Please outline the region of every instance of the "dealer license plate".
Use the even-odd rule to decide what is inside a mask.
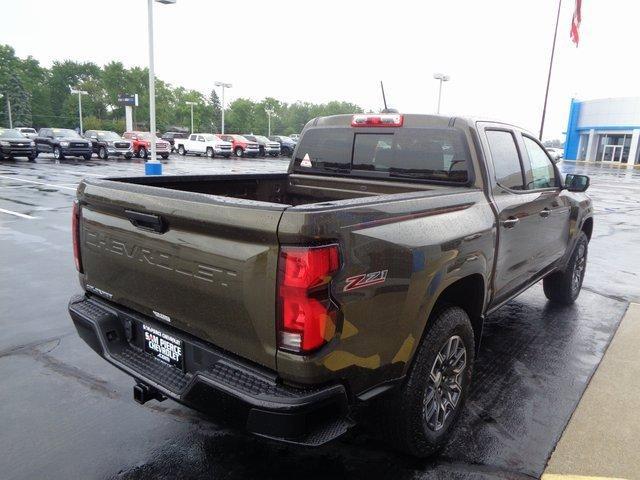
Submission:
[[[148,325],[143,324],[144,340],[144,348],[145,352],[151,354],[156,358],[172,366],[183,369],[183,342],[180,340],[166,333]]]

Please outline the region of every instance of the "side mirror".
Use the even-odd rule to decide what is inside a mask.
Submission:
[[[571,174],[567,174],[565,180],[565,187],[568,191],[575,192],[582,192],[586,191],[590,184],[590,179],[587,175]]]

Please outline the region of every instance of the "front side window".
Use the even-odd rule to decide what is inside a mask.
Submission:
[[[527,189],[531,190],[543,188],[552,188],[556,186],[556,181],[555,170],[551,161],[546,153],[540,145],[535,141],[527,136],[523,136],[524,143],[528,154],[530,166],[526,174],[527,180]]]
[[[502,186],[514,190],[523,190],[523,183],[522,168],[518,151],[516,145],[514,136],[511,132],[502,130],[486,130],[486,134],[488,142],[495,173],[495,178],[497,183]]]

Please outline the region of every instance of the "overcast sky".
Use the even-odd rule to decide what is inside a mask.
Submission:
[[[234,84],[226,98],[248,97],[257,100],[269,95],[288,102],[346,100],[374,110],[380,108],[379,79],[384,81],[389,105],[408,113],[433,113],[436,107],[437,85],[432,73],[442,71],[452,77],[443,90],[442,113],[490,117],[511,122],[538,132],[558,0],[485,0],[479,1],[325,0],[319,1],[239,0],[220,2],[209,0],[177,0],[176,5],[155,4],[155,41],[156,75],[166,81],[208,93],[217,79]],[[93,61],[101,65],[118,59],[128,66],[148,66],[146,0],[0,0],[3,21],[0,30],[0,42],[13,46],[18,56],[33,56],[47,67],[55,60]],[[583,99],[640,95],[639,69],[629,54],[636,50],[640,2],[629,0],[583,0],[583,19],[579,49],[570,42],[569,33],[574,0],[563,0],[545,134],[545,138],[560,138],[565,130],[570,99],[573,95]]]

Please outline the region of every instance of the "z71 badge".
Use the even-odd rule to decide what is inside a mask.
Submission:
[[[346,279],[346,284],[343,290],[345,292],[378,284],[382,284],[386,281],[388,270],[383,270],[374,272],[362,274],[350,277]]]

